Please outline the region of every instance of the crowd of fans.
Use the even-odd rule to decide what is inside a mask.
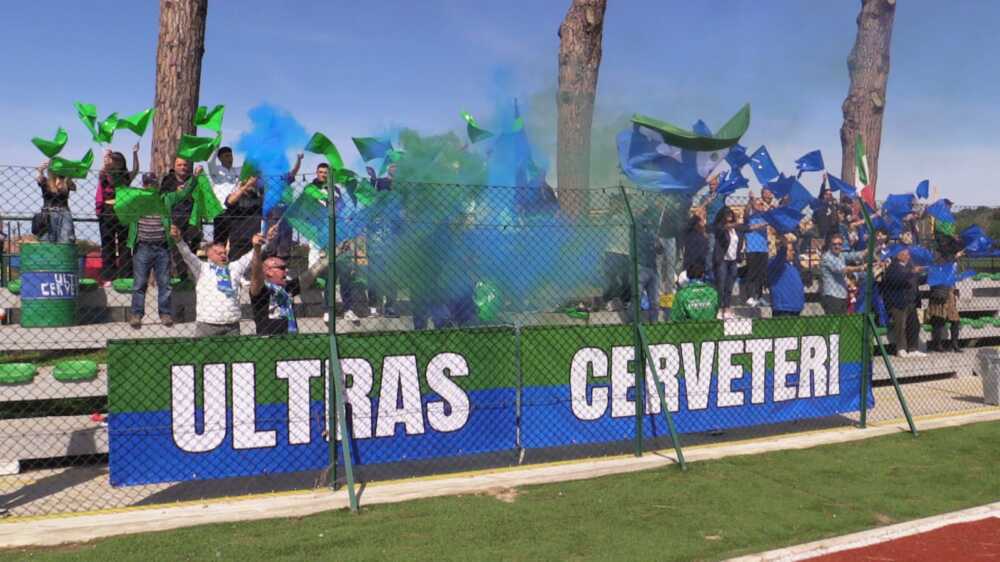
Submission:
[[[727,195],[719,195],[716,177],[696,196],[682,237],[667,241],[657,235],[663,219],[655,205],[649,205],[639,216],[636,242],[640,303],[632,303],[628,252],[606,254],[604,302],[620,297],[631,315],[631,307],[639,304],[644,321],[735,318],[738,308],[769,309],[771,316],[798,316],[806,307],[805,291],[818,268],[820,304],[825,315],[858,312],[863,306],[868,237],[875,237],[873,309],[882,324],[890,327],[900,355],[923,355],[918,348],[920,285],[926,281],[926,264],[916,266],[910,250],[924,242],[932,247],[935,262],[953,262],[962,255],[962,244],[954,235],[921,236],[926,218],[918,207],[897,221],[894,229],[866,227],[861,199],[843,193],[838,201],[824,179],[819,198],[813,201],[811,215],[791,231],[777,232],[765,219],[765,212],[790,204],[764,188],[745,205],[727,205]],[[222,146],[206,164],[213,192],[226,209],[214,219],[212,241],[204,245],[203,227],[189,220],[193,211],[192,190],[202,169],[179,157],[164,178],[142,174],[141,187],[159,192],[169,216],[145,216],[131,224],[122,224],[114,212],[116,186],[131,185],[139,170],[138,146],[134,147],[130,171],[123,153],[105,152],[95,200],[101,241],[101,280],[106,287],[114,278],[133,277],[132,303],[128,321],[135,329],[142,326],[147,289],[154,278],[161,324],[173,325],[170,277],[193,280],[197,295],[197,336],[239,333],[240,293],[248,289],[258,334],[296,332],[293,298],[311,283],[326,262],[323,250],[310,243],[306,268],[300,278],[287,278],[292,245],[292,228],[282,219],[283,204],[264,216],[264,188],[262,180],[234,165],[232,149]],[[76,187],[72,179],[55,175],[43,164],[36,177],[44,198],[38,237],[47,242],[73,242],[76,236],[67,200]],[[339,270],[338,286],[347,321],[357,321],[357,303],[369,305],[370,313],[396,317],[397,288],[388,282],[366,288],[353,281],[359,270],[350,259]],[[933,328],[930,350],[958,350],[959,323],[954,286],[933,286],[926,315]],[[372,184],[378,191],[391,190],[395,164],[381,178],[369,167]],[[329,165],[318,165],[312,186],[326,194]],[[301,153],[285,180],[290,183],[301,169]],[[354,255],[353,240],[340,246],[337,254]],[[340,187],[335,186],[334,201],[344,196]],[[869,209],[877,218],[881,211]]]

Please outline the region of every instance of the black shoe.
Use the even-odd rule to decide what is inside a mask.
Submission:
[[[961,348],[958,342],[952,342],[951,347],[951,351],[954,352],[959,353],[961,352]]]
[[[161,322],[164,327],[172,327],[174,323],[172,316],[167,314],[161,314],[160,317]]]
[[[141,328],[142,324],[142,317],[133,314],[128,316],[128,322],[131,327],[135,329]]]

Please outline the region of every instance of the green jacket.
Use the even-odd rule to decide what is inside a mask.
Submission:
[[[160,193],[160,197],[163,203],[165,211],[161,216],[164,229],[164,234],[169,246],[173,246],[175,242],[170,234],[171,223],[171,211],[173,207],[191,195],[197,184],[193,181],[188,181],[188,187],[182,190]],[[134,249],[137,241],[138,231],[138,220],[132,220],[128,222],[129,231],[127,245],[130,249]]]
[[[717,291],[711,286],[699,280],[691,281],[677,293],[674,299],[671,311],[671,320],[675,321],[696,320],[715,320],[719,305],[719,299]]]

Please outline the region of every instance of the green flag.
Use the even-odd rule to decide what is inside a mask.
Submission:
[[[102,144],[108,144],[112,141],[114,133],[118,127],[118,120],[117,113],[111,113],[105,120],[101,121],[97,127],[97,133],[94,140]]]
[[[217,216],[223,212],[223,208],[213,192],[211,184],[206,174],[203,173],[196,177],[196,185],[192,194],[193,206],[191,215],[188,223],[193,226],[197,226],[204,223],[211,223]]]
[[[88,104],[80,102],[75,102],[74,105],[80,119],[90,132],[93,138],[97,138],[97,115],[96,106],[92,104]]]
[[[35,137],[30,140],[39,150],[49,158],[52,158],[58,155],[65,145],[68,139],[68,135],[64,129],[60,126],[53,140],[49,140]]]
[[[194,120],[195,126],[211,130],[217,133],[221,133],[221,128],[225,110],[224,105],[217,105],[210,110],[205,106],[198,106]]]
[[[386,154],[383,159],[382,164],[380,168],[379,174],[384,174],[386,171],[389,165],[399,162],[402,158],[404,154],[402,150],[390,149]]]
[[[129,130],[140,137],[144,135],[150,121],[155,112],[154,108],[150,108],[145,110],[124,118],[119,118],[116,129],[120,129],[124,128]]]
[[[218,148],[221,143],[221,132],[214,137],[201,137],[183,134],[177,152],[177,156],[191,162],[198,162],[207,161]]]
[[[467,112],[460,113],[467,123],[467,133],[471,142],[476,143],[480,141],[494,136],[492,133],[481,128],[473,117]]]
[[[115,189],[115,198],[114,211],[120,222],[124,224],[131,224],[137,222],[141,217],[154,215],[159,216],[167,216],[167,210],[162,198],[156,189],[148,189],[122,186]]]
[[[73,161],[58,157],[53,157],[49,164],[49,170],[55,175],[73,178],[81,179],[86,177],[93,163],[93,151],[89,149],[82,159],[78,161]]]
[[[325,156],[332,170],[330,171],[336,171],[344,167],[340,154],[336,147],[326,136],[316,131],[305,146],[305,150],[309,152]]]
[[[392,144],[388,141],[372,137],[352,137],[352,140],[365,162],[384,157],[388,152],[392,150]]]
[[[371,205],[377,193],[369,180],[365,179],[357,182],[352,186],[348,186],[348,191],[354,198],[356,200],[358,205],[363,207]]]

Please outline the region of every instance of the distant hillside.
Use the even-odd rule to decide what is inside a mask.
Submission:
[[[959,232],[972,224],[977,224],[987,231],[988,235],[995,240],[1000,240],[1000,208],[982,207],[964,209],[954,213]]]

